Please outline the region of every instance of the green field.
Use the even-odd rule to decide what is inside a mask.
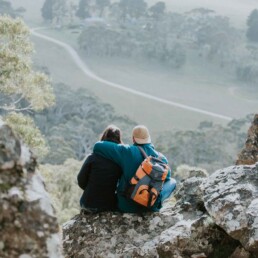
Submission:
[[[78,68],[74,66],[66,52],[59,47],[49,43],[43,42],[40,40],[33,38],[36,48],[37,55],[35,57],[36,64],[44,65],[49,68],[53,82],[62,82],[70,85],[72,89],[85,88],[90,90],[95,95],[100,98],[103,102],[111,104],[115,109],[118,114],[126,115],[137,122],[145,124],[150,127],[153,133],[168,130],[186,129],[195,128],[199,123],[201,121],[210,119],[206,116],[177,108],[170,107],[166,105],[153,102],[153,101],[129,94],[122,91],[111,88],[86,77]],[[221,122],[218,119],[217,122]]]
[[[161,98],[235,118],[239,118],[258,110],[258,102],[254,100],[250,100],[250,94],[239,94],[239,90],[231,90],[237,86],[233,79],[212,67],[208,69],[205,64],[196,66],[188,65],[180,71],[168,69],[156,64],[148,64],[140,60],[133,62],[129,60],[114,59],[110,60],[97,58],[84,58],[91,69],[102,78]],[[201,121],[206,120],[225,125],[226,121],[216,118],[163,104],[110,87],[102,83],[97,82],[87,77],[76,67],[68,54],[60,47],[48,42],[33,37],[36,49],[36,54],[35,59],[37,64],[44,65],[48,67],[54,82],[62,82],[71,86],[71,88],[84,88],[88,89],[95,95],[100,98],[103,102],[111,104],[119,114],[125,115],[139,123],[146,124],[154,134],[168,130],[173,130],[192,129],[196,128]],[[45,31],[44,29],[44,33],[75,46],[76,39],[76,35],[70,32],[55,31],[51,30]]]

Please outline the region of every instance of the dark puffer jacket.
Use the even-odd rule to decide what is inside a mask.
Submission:
[[[116,210],[117,206],[117,201],[116,190],[118,182],[122,172],[121,168],[115,163],[112,161],[96,154],[92,154],[87,157],[77,177],[78,184],[84,191],[80,201],[81,206],[83,205],[84,207],[97,209],[102,211],[103,210]]]

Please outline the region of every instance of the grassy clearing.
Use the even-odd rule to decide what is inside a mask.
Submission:
[[[132,95],[119,90],[114,89],[102,84],[88,78],[76,67],[72,63],[69,55],[64,50],[57,46],[33,37],[36,49],[36,53],[35,60],[37,64],[44,65],[48,67],[51,74],[53,82],[62,82],[70,86],[75,89],[82,88],[89,89],[92,93],[98,97],[104,102],[111,104],[115,108],[116,112],[122,115],[126,115],[137,122],[145,124],[149,127],[153,134],[167,130],[193,129],[203,120],[209,120],[217,122],[222,122],[218,119],[214,119],[204,115],[183,110],[184,109],[175,108],[148,100],[141,97]]]
[[[238,94],[238,91],[232,91],[231,89],[237,86],[242,86],[236,84],[231,77],[214,67],[207,67],[206,63],[199,60],[196,66],[187,64],[185,68],[181,70],[172,70],[156,64],[148,64],[139,59],[137,63],[130,60],[91,58],[83,58],[86,62],[95,73],[101,77],[107,80],[172,101],[228,116],[237,118],[242,117],[249,113],[254,113],[258,108],[258,102],[249,100],[248,94]],[[162,131],[173,130],[191,129],[196,128],[201,121],[206,120],[224,124],[227,122],[204,115],[159,103],[115,89],[86,77],[74,64],[69,55],[61,48],[45,41],[42,41],[33,37],[36,47],[37,54],[36,59],[37,63],[47,66],[51,73],[54,82],[62,82],[67,84],[74,88],[87,88],[104,102],[111,104],[119,114],[126,115],[137,122],[145,124],[149,127],[154,134]],[[44,30],[43,33],[65,42],[73,46],[76,46],[77,36],[69,31]]]

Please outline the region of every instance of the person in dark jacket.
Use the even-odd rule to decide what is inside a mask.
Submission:
[[[117,208],[117,199],[116,192],[118,181],[121,175],[122,171],[119,165],[109,159],[107,159],[102,156],[93,153],[88,156],[83,165],[77,177],[79,187],[84,190],[80,200],[80,206],[84,209],[92,212],[111,211],[115,211]],[[112,142],[116,144],[121,143],[121,132],[119,128],[113,125],[109,125],[104,131],[101,138],[101,141],[107,141]]]

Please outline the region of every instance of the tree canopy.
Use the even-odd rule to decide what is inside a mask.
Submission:
[[[41,13],[43,18],[46,20],[52,21],[53,19],[53,8],[54,0],[45,0],[45,1],[41,9]]]
[[[258,9],[254,9],[249,16],[247,20],[247,27],[248,25],[247,33],[247,37],[250,41],[257,42],[258,42]]]
[[[54,104],[55,98],[49,80],[45,74],[33,70],[32,59],[33,48],[29,38],[30,34],[28,27],[19,19],[15,19],[5,16],[0,16],[0,36],[1,40],[0,55],[0,108],[0,112],[11,125],[19,124],[31,127],[40,139],[40,133],[36,128],[32,120],[25,117],[26,113],[30,114],[36,111],[42,110]],[[28,131],[16,126],[17,131],[25,140],[28,145],[35,149],[38,145],[32,142],[28,134]],[[38,141],[39,146],[43,147],[44,143],[43,136],[42,139]]]
[[[76,16],[82,19],[84,19],[88,17],[90,17],[89,6],[89,0],[80,0],[78,8],[76,14]]]
[[[0,15],[5,15],[7,14],[14,18],[14,16],[15,18],[17,14],[16,12],[13,8],[11,3],[8,1],[4,0],[0,0]]]

